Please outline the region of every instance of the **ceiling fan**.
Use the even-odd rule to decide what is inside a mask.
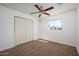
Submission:
[[[33,5],[39,10],[37,12],[33,12],[29,14],[34,14],[39,13],[39,17],[41,17],[42,13],[43,14],[50,16],[50,14],[45,11],[47,11],[53,9],[54,9],[54,7],[50,7],[45,9],[44,10],[42,6],[39,7],[38,5]]]

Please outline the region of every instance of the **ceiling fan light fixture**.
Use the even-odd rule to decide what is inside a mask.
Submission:
[[[55,8],[53,6],[45,9],[43,9],[43,6],[34,5],[38,10],[38,12],[33,12],[29,14],[32,14],[39,13],[39,17],[41,17],[42,13],[43,14],[50,16],[50,14],[45,11],[47,11]]]

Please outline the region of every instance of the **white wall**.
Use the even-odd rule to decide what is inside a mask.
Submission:
[[[73,10],[66,11],[62,13],[60,13],[54,16],[52,16],[48,18],[40,20],[40,33],[39,31],[40,35],[40,38],[45,39],[56,42],[69,45],[74,46],[76,46],[76,9],[71,9]],[[54,30],[55,31],[48,31],[48,26],[47,21],[53,19],[55,19],[58,18],[62,20],[62,27],[63,29],[58,31]]]
[[[79,54],[79,6],[78,4],[77,11],[77,43],[76,41],[77,45],[77,47],[76,45],[77,49],[77,50]]]
[[[23,14],[23,13],[10,9],[2,6],[0,6],[0,51],[10,48],[14,47],[15,46],[14,35],[14,16],[17,16],[25,18],[32,20],[33,20],[33,27],[34,25],[33,30],[33,35],[34,37],[32,38],[37,39],[38,37],[38,27],[37,23],[38,25],[38,20],[35,18],[31,16]]]

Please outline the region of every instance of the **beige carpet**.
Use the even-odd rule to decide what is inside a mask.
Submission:
[[[16,56],[77,56],[78,55],[77,51],[75,47],[65,45],[53,42],[42,40],[35,40],[37,41],[33,41],[22,44],[15,47],[11,49],[9,49],[5,51],[0,52],[0,55],[5,56],[3,55]]]

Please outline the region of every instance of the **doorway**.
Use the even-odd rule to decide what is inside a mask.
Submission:
[[[14,28],[15,26],[15,32],[14,30],[15,34],[15,45],[17,45],[25,43],[33,40],[33,24],[32,20],[26,19],[21,17],[15,16],[14,19],[15,19],[15,23],[13,24],[15,24]]]

